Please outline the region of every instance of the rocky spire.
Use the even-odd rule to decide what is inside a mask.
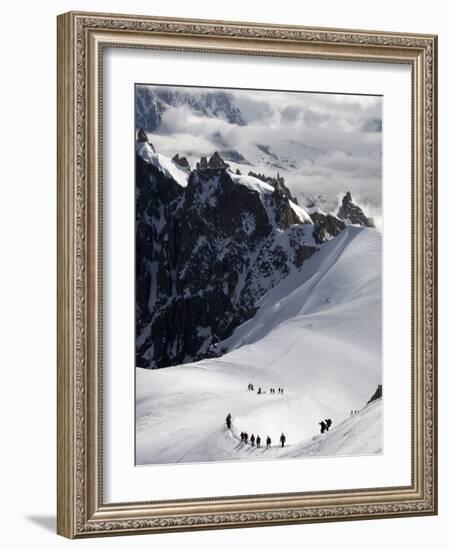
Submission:
[[[216,150],[212,156],[211,156],[209,160],[208,167],[214,169],[222,169],[227,167],[227,165],[223,160],[217,151]]]
[[[382,398],[382,384],[379,384],[375,392],[368,401],[367,404],[368,404],[378,399]]]
[[[172,161],[180,167],[190,172],[190,166],[188,161],[186,157],[184,156],[181,157],[177,152],[172,158]]]
[[[350,223],[360,225],[364,227],[375,227],[374,220],[371,218],[366,217],[362,209],[353,202],[352,197],[350,192],[348,191],[342,199],[342,203],[339,209],[337,214],[340,219],[346,220]]]
[[[230,166],[226,163],[224,161],[217,151],[215,151],[208,161],[207,157],[201,157],[200,161],[196,164],[197,169],[210,169],[221,170],[229,167]]]

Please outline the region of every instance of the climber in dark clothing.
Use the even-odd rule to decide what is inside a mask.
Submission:
[[[228,429],[232,428],[231,427],[231,414],[229,413],[226,418],[226,424]]]
[[[254,447],[255,442],[255,438],[254,434],[252,434],[250,440],[252,448],[253,447]]]
[[[326,431],[328,431],[332,424],[332,420],[330,419],[326,419]]]
[[[246,445],[248,442],[248,434],[246,431],[244,435],[244,441]]]
[[[259,386],[257,394],[261,394],[262,392],[261,388]]]
[[[324,433],[326,429],[326,422],[322,421],[320,421],[319,424],[321,428],[321,433]]]
[[[257,448],[260,448],[261,440],[260,436],[258,435],[257,434],[256,440],[256,444]]]
[[[244,441],[244,437],[245,435],[243,431],[242,431],[240,435],[241,442],[243,443]]]
[[[266,447],[267,449],[271,448],[271,439],[268,435],[266,439]]]
[[[280,437],[281,446],[284,447],[286,441],[286,437],[284,433],[282,433]]]

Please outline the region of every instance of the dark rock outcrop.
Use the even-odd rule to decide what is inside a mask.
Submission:
[[[228,166],[217,152],[213,152],[215,153],[210,157],[208,164],[208,168],[213,169],[222,169],[227,167]]]
[[[348,191],[344,197],[343,196],[342,203],[337,214],[339,218],[343,220],[347,220],[350,224],[356,224],[360,225],[364,227],[368,227],[375,228],[374,219],[366,217],[363,211],[360,207],[353,203],[351,193]]]
[[[342,220],[331,214],[325,214],[317,209],[309,214],[315,226],[313,234],[314,238],[317,243],[322,243],[338,235],[347,226]]]
[[[314,226],[301,223],[293,207],[291,194],[283,178],[250,173],[254,177],[271,185],[274,191],[265,189],[246,176],[234,175],[217,151],[210,158],[204,157],[197,163],[197,169],[191,171],[186,186],[175,181],[166,170],[159,169],[159,159],[153,164],[136,155],[136,365],[147,368],[161,368],[221,355],[224,351],[219,344],[231,335],[236,328],[256,313],[258,300],[314,254],[324,242],[334,237],[346,228],[345,221],[371,227],[369,220],[347,194],[340,209],[343,219],[315,208],[308,209]],[[178,165],[189,171],[188,160],[178,154],[171,159]],[[147,133],[139,129],[137,143],[149,143]],[[380,385],[370,402],[383,394]]]
[[[368,404],[378,399],[382,398],[382,386],[380,383],[377,388],[375,392],[368,401],[367,404]]]
[[[185,156],[181,156],[177,153],[172,157],[172,161],[174,162],[180,167],[190,172],[191,171],[189,163],[186,157]]]
[[[288,275],[291,269],[296,269],[317,250],[317,246],[304,245],[304,230],[291,206],[286,191],[275,188],[274,192],[265,194],[239,182],[218,154],[200,160],[199,169],[191,171],[187,187],[183,187],[137,155],[136,164],[136,362],[139,367],[157,368],[175,365],[221,354],[218,343],[230,336],[235,328],[255,314],[257,300]]]
[[[214,152],[212,156],[211,156],[208,161],[207,157],[201,157],[199,161],[196,166],[197,170],[222,170],[229,167],[229,166],[221,157],[218,152]]]

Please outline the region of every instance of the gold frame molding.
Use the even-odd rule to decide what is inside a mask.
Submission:
[[[214,21],[71,12],[58,16],[58,495],[57,533],[72,538],[94,536],[241,527],[311,522],[437,514],[437,150],[437,36],[430,35]],[[104,504],[102,494],[102,292],[101,67],[103,47],[123,47],[322,59],[409,64],[412,70],[412,267],[412,420],[412,485],[405,487],[383,488],[278,495],[257,495],[157,502]]]

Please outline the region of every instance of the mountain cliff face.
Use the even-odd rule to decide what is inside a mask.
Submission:
[[[163,114],[171,107],[183,106],[188,106],[194,111],[203,115],[223,118],[232,124],[236,124],[240,126],[245,125],[245,121],[240,109],[233,103],[232,96],[224,92],[220,92],[216,91],[212,92],[194,93],[189,93],[188,89],[174,90],[168,87],[153,88],[143,85],[138,85],[136,88],[136,126],[147,132],[154,132],[159,126],[161,122]]]
[[[266,178],[233,174],[218,153],[200,160],[194,170],[178,154],[171,159],[156,153],[143,129],[137,133],[136,161],[136,365],[147,368],[161,368],[215,356],[224,352],[217,344],[231,335],[236,328],[256,313],[258,300],[292,271],[301,269],[302,264],[318,250],[321,243],[334,237],[346,227],[345,221],[312,208],[310,213],[294,202],[284,181],[270,181]]]

